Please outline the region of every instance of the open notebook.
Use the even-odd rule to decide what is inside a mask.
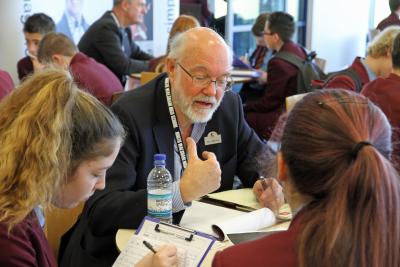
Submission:
[[[197,230],[215,236],[218,240],[222,241],[227,239],[227,235],[235,233],[234,234],[256,232],[264,232],[270,230],[267,228],[276,224],[277,220],[273,212],[266,208],[255,210],[251,212],[245,212],[238,210],[213,205],[196,201],[193,201],[191,207],[187,208],[181,221],[180,225],[188,228]],[[279,228],[271,229],[274,230],[286,230],[289,224],[287,221],[287,224],[283,225]]]

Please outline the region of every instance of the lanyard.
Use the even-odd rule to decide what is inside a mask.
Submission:
[[[182,137],[178,123],[176,116],[176,113],[173,105],[172,100],[169,82],[169,78],[165,78],[165,90],[168,107],[169,112],[174,132],[175,141],[176,141],[182,166],[182,172],[187,166],[187,161],[186,154],[183,143]]]

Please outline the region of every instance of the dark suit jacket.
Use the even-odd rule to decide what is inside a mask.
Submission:
[[[122,91],[123,87],[121,83],[118,79],[107,67],[102,64],[97,62],[93,59],[88,57],[82,53],[77,53],[72,59],[70,63],[70,69],[73,75],[75,80],[79,87],[90,93],[106,105],[109,106],[112,104],[112,97],[114,93]]]
[[[34,72],[33,64],[29,56],[26,56],[18,61],[17,65],[17,69],[19,80],[22,81],[26,76]]]
[[[400,76],[392,73],[387,78],[383,78],[379,77],[375,80],[371,82],[366,84],[362,90],[361,93],[370,99],[373,103],[380,107],[387,117],[393,129],[393,134],[392,138],[393,149],[392,158],[395,163],[397,168],[399,169],[400,155]]]
[[[28,266],[53,267],[57,266],[56,260],[43,231],[37,220],[36,214],[32,211],[26,218],[15,226],[9,234],[8,230],[8,226],[2,222],[0,224],[0,266],[26,267]]]
[[[123,35],[111,15],[111,11],[108,11],[99,19],[92,24],[82,37],[78,45],[80,51],[99,62],[105,65],[122,81],[124,80],[123,76],[144,71],[148,69],[148,60],[153,57],[141,50],[140,47],[133,42],[131,36],[131,31],[129,27],[125,29],[128,35],[130,49],[124,52],[122,49],[122,45]]]
[[[0,70],[0,100],[6,96],[7,94],[11,92],[14,87],[14,84],[12,79],[9,73],[5,72],[7,71]]]
[[[61,19],[57,24],[56,26],[57,32],[61,32],[65,34],[70,40],[74,41],[72,33],[70,29],[66,14],[64,13]],[[84,18],[85,17],[82,17],[82,21],[81,23],[84,30],[85,32],[89,27],[89,25]]]
[[[379,29],[381,31],[385,29],[385,28],[389,26],[400,25],[400,21],[399,17],[396,13],[392,12],[388,17],[384,19],[378,24],[377,29]]]
[[[289,229],[285,231],[267,236],[267,237],[233,246],[217,253],[214,258],[212,267],[241,267],[245,266],[258,267],[264,266],[273,267],[296,267],[298,262],[296,239],[299,235],[302,229],[302,212],[300,211],[295,217],[291,223]]]
[[[352,78],[347,75],[337,75],[328,81],[328,83],[323,87],[326,88],[332,88],[337,89],[337,88],[350,90],[355,91],[356,91],[356,86]],[[358,75],[361,81],[363,87],[366,83],[370,82],[369,77],[367,71],[361,61],[361,57],[356,57],[350,67],[350,69],[354,70]]]
[[[129,134],[114,164],[107,173],[107,184],[105,190],[97,193],[86,203],[83,214],[78,223],[62,259],[61,266],[106,266],[111,264],[115,259],[118,253],[115,247],[115,234],[119,228],[137,228],[139,224],[147,212],[147,175],[153,167],[153,154],[158,153],[165,153],[167,157],[166,166],[172,174],[174,169],[174,135],[168,110],[164,87],[165,74],[161,74],[157,78],[140,88],[124,93],[112,107],[113,112],[121,119]],[[220,106],[207,124],[204,134],[197,145],[199,157],[206,150],[215,153],[222,169],[221,186],[219,190],[232,189],[234,175],[238,175],[245,186],[249,187],[253,185],[258,175],[258,169],[254,156],[264,145],[244,120],[240,98],[234,92],[226,92]],[[212,131],[216,132],[222,136],[222,143],[205,146],[203,137]]]
[[[297,90],[297,78],[298,68],[283,59],[272,57],[269,62],[267,71],[268,77],[265,91],[263,96],[256,101],[248,102],[245,107],[245,117],[250,126],[253,127],[259,136],[268,139],[279,117],[285,109],[285,101],[286,97],[296,94]],[[305,59],[305,54],[302,48],[292,41],[288,41],[283,46],[280,51],[287,51],[293,53],[302,58]]]

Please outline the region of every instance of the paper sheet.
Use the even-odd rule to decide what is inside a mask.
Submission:
[[[248,213],[236,210],[230,209],[196,201],[193,201],[191,207],[187,208],[183,217],[180,225],[191,229],[195,229],[215,236],[220,240],[226,239],[226,234],[231,233],[237,233],[254,231],[258,231],[266,228],[276,223],[275,217],[272,211],[266,208],[261,209]],[[213,231],[213,224],[219,227],[214,229],[222,229],[223,233]]]
[[[258,71],[252,70],[244,70],[234,69],[231,71],[231,75],[233,76],[250,77],[256,78],[260,77],[260,73]]]
[[[158,223],[150,220],[145,220],[138,234],[132,236],[127,245],[121,253],[112,267],[125,267],[129,266],[132,267],[151,251],[143,245],[143,240],[145,240],[154,246],[156,250],[160,246],[164,244],[172,244],[176,246],[178,251],[178,267],[189,267],[198,266],[204,258],[214,241],[213,239],[195,234],[190,242],[184,239],[188,233],[177,228],[160,224],[159,232],[155,231],[155,228]]]
[[[196,230],[204,232],[208,234],[216,236],[212,229],[212,224],[226,220],[228,218],[232,218],[245,213],[245,212],[204,203],[197,201],[193,201],[191,207],[186,208],[185,212],[181,220],[180,225],[187,228]]]
[[[130,267],[134,266],[145,256],[149,253],[151,253],[149,249],[143,245],[143,241],[145,240],[150,243],[156,248],[165,244],[165,242],[149,238],[146,238],[142,236],[133,235],[127,244],[125,248],[121,253],[115,262],[112,266],[115,267]],[[180,247],[177,248],[178,252],[177,254],[178,258],[178,267],[192,266],[194,265],[189,265],[185,262],[190,260],[186,255],[187,251]]]
[[[217,233],[220,238],[224,240],[227,239],[227,234],[238,233],[242,233],[260,231],[266,228],[275,224],[276,220],[274,213],[270,209],[266,208],[263,208],[258,210],[240,215],[214,224],[212,226],[213,231]]]

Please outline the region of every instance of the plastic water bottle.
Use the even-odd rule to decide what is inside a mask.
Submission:
[[[155,218],[159,219],[163,222],[172,223],[172,177],[169,171],[165,167],[166,154],[154,154],[154,167],[149,174],[147,180],[148,204],[148,215]]]

